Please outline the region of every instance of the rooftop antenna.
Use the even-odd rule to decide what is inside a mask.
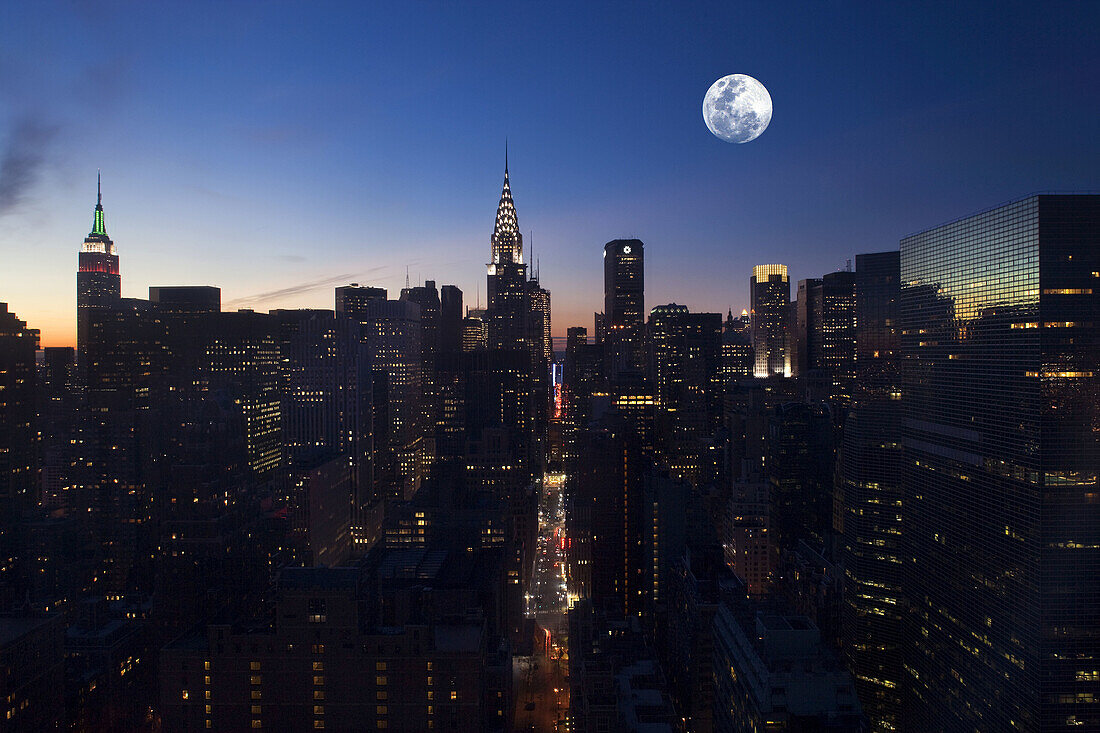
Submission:
[[[101,181],[101,171],[97,167],[97,204],[100,205],[102,204]]]
[[[406,269],[406,276],[405,287],[407,290],[410,286],[409,271],[409,267],[407,264]]]

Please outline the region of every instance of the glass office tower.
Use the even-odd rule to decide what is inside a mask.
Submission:
[[[1100,502],[1098,485],[1100,273],[1100,196],[1037,195],[908,237],[901,241],[901,320],[903,483],[903,583],[908,602],[904,644],[906,673],[902,721],[904,730],[1100,730]]]
[[[751,337],[755,357],[754,376],[761,378],[776,376],[791,377],[790,332],[791,309],[790,302],[790,283],[786,265],[778,264],[755,265],[750,280]]]

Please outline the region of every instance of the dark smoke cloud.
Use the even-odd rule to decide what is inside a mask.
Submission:
[[[57,127],[31,117],[25,117],[16,122],[5,142],[0,163],[0,216],[11,213],[26,199],[30,191],[37,182],[47,158],[47,154],[57,133]]]

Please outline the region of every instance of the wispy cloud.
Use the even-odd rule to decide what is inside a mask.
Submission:
[[[6,140],[0,158],[0,216],[11,213],[24,201],[38,180],[57,132],[58,127],[33,116],[25,116],[16,122]]]
[[[346,284],[357,278],[367,275],[375,274],[386,269],[384,265],[359,272],[345,273],[269,291],[230,300],[224,304],[228,307],[251,307],[265,303],[284,299],[289,297],[340,284]]]

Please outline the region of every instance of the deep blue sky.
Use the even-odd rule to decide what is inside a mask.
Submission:
[[[1100,189],[1099,3],[716,3],[456,2],[416,3],[5,3],[0,19],[0,298],[42,332],[47,345],[73,342],[76,252],[91,225],[96,168],[103,168],[108,230],[121,252],[124,295],[144,297],[149,284],[219,284],[228,307],[332,307],[332,286],[352,280],[400,289],[407,263],[412,277],[457,283],[472,303],[481,287],[502,174],[504,139],[510,140],[512,182],[521,228],[532,233],[544,283],[553,293],[555,334],[590,321],[602,301],[601,245],[611,237],[638,236],[647,244],[647,305],[676,301],[704,311],[744,307],[750,267],[761,262],[786,262],[795,280],[842,268],[856,253],[892,249],[904,235],[1034,191]],[[751,143],[733,146],[711,136],[701,118],[701,99],[712,81],[731,72],[753,75],[768,87],[776,110],[767,132]]]

